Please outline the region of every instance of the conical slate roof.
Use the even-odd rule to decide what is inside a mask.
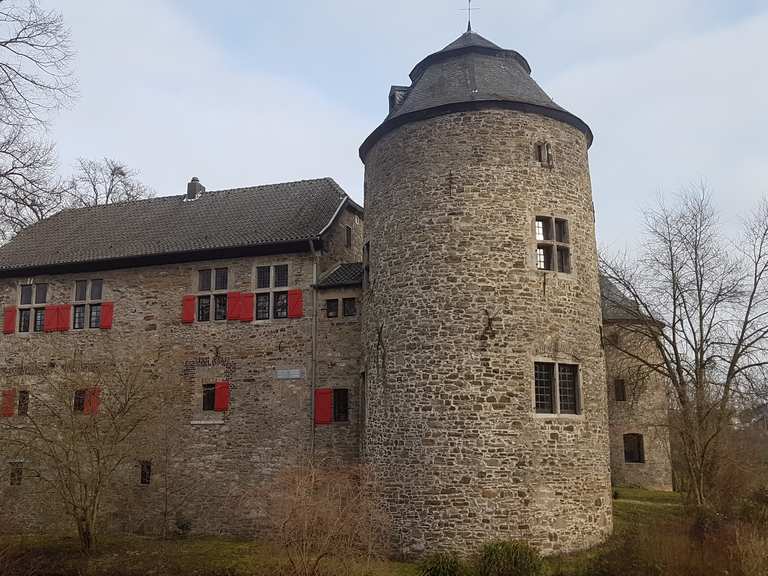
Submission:
[[[504,108],[539,114],[557,119],[575,127],[585,133],[589,145],[592,141],[592,132],[584,122],[555,103],[530,76],[531,69],[525,58],[516,51],[504,49],[474,32],[469,30],[442,50],[428,56],[415,66],[410,75],[411,87],[393,87],[390,96],[390,112],[386,119],[366,140],[361,147],[360,154],[364,162],[368,152],[382,136],[397,127],[409,122],[461,111],[495,108]]]

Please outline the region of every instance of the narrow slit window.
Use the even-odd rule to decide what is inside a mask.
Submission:
[[[352,228],[349,226],[345,226],[345,245],[348,249],[352,247]]]
[[[614,383],[614,395],[615,401],[625,402],[627,397],[626,392],[626,387],[625,380],[621,379],[616,379]]]
[[[151,482],[152,469],[152,465],[151,461],[140,461],[140,485],[149,485]]]

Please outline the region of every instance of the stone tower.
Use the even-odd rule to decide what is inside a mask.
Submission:
[[[391,87],[389,116],[364,142],[360,151],[365,167],[365,286],[364,337],[366,361],[363,457],[376,474],[380,496],[391,517],[395,547],[408,556],[440,550],[472,551],[493,538],[524,538],[546,552],[575,550],[601,542],[612,530],[606,394],[593,207],[587,153],[593,135],[585,123],[553,102],[530,76],[530,67],[524,57],[469,31],[444,49],[425,58],[411,71],[411,87]]]

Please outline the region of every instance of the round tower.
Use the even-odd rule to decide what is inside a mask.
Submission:
[[[411,71],[411,87],[392,86],[389,117],[365,140],[359,152],[365,165],[365,278],[364,335],[366,362],[364,458],[377,479],[377,490],[391,518],[394,545],[407,556],[441,550],[473,551],[492,539],[525,539],[546,553],[579,549],[601,542],[612,530],[607,414],[595,230],[587,151],[593,136],[585,123],[553,102],[530,76],[530,67],[524,57],[469,31],[446,48],[425,58]]]

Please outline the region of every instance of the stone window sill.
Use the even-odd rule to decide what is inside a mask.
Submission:
[[[222,420],[194,420],[189,423],[194,426],[217,425],[224,425],[226,421]]]

